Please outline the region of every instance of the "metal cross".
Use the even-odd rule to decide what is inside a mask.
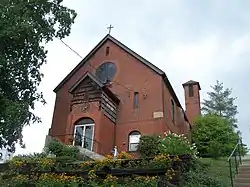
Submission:
[[[112,33],[111,32],[111,29],[114,28],[110,23],[110,26],[106,28],[110,31],[109,32],[108,34]]]

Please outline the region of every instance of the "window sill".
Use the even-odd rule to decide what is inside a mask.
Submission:
[[[138,150],[134,151],[126,151],[129,153],[138,153]]]

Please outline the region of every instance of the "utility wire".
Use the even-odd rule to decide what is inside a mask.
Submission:
[[[82,59],[84,58],[72,48],[62,40],[60,39],[61,42],[73,52]]]
[[[82,59],[83,59],[83,57],[71,47],[66,43],[62,40],[60,39],[61,42],[68,48],[73,52],[79,57]],[[135,91],[133,89],[129,88],[128,88],[125,86],[124,86],[118,82],[116,81],[110,81],[113,82],[120,86],[129,91]],[[96,70],[98,69],[96,68],[90,64],[86,64],[88,65],[92,68]],[[110,78],[109,76],[108,78]]]

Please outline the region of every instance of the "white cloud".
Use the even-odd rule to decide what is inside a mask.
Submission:
[[[246,34],[242,36],[241,36],[235,40],[232,44],[232,49],[233,55],[237,56],[242,55],[246,53],[249,53],[250,51],[250,33],[248,33]]]

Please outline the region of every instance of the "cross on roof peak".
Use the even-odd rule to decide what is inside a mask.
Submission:
[[[109,32],[108,34],[112,33],[111,32],[111,29],[114,28],[110,23],[110,26],[106,28],[110,31]]]

